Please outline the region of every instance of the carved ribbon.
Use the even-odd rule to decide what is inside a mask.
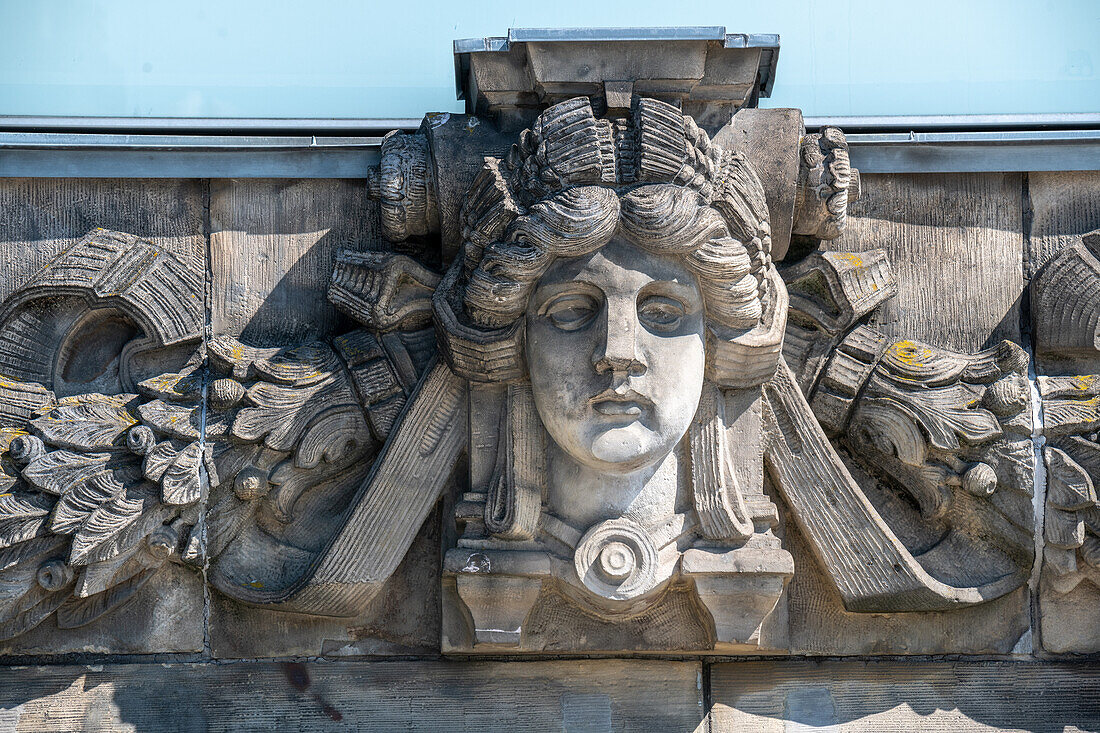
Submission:
[[[992,600],[1018,587],[1025,579],[1024,569],[978,587],[955,587],[933,579],[893,533],[868,500],[827,439],[786,362],[782,361],[775,378],[764,387],[770,410],[766,413],[765,460],[769,473],[793,513],[807,540],[837,587],[849,612],[941,611],[955,609]]]

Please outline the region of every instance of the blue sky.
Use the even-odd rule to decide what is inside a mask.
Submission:
[[[1100,112],[1100,0],[770,0],[703,0],[675,3],[664,0],[484,0],[464,4],[435,0],[381,3],[346,0],[191,0],[161,3],[135,0],[0,0],[0,114],[213,117],[418,117],[427,111],[461,111],[454,97],[451,39],[505,34],[509,27],[725,25],[728,32],[779,33],[782,45],[773,96],[761,106],[801,107],[807,115]]]

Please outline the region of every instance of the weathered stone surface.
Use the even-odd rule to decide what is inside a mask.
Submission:
[[[199,348],[204,311],[202,283],[205,271],[203,185],[200,181],[9,179],[0,181],[0,207],[6,212],[0,223],[0,297],[5,304],[0,374],[4,374],[3,449],[28,428],[78,451],[105,436],[110,445],[137,419],[118,412],[109,399],[97,406],[64,407],[28,424],[52,399],[98,391],[113,394],[134,390],[134,382],[182,365]],[[0,478],[12,513],[4,525],[5,544],[17,543],[6,553],[8,599],[26,610],[6,619],[4,653],[16,654],[196,652],[203,647],[203,593],[201,579],[190,570],[164,565],[145,550],[145,535],[121,541],[120,553],[100,564],[94,556],[106,554],[103,543],[119,542],[118,525],[68,526],[77,548],[75,589],[65,590],[66,571],[48,575],[47,585],[60,584],[53,594],[42,587],[43,572],[32,556],[12,566],[21,553],[19,541],[44,530],[44,518],[21,513],[22,496],[10,480],[16,468],[5,456]],[[55,467],[37,472],[53,493],[69,490],[74,477]],[[41,537],[33,554],[40,562],[67,554],[66,537],[59,544]],[[44,455],[46,448],[28,435],[25,462]],[[40,574],[29,596],[23,594],[27,572]],[[112,617],[103,618],[104,612],[127,597],[131,601]],[[86,508],[71,504],[70,520],[89,517]],[[50,502],[49,492],[29,502],[43,508]],[[30,393],[11,378],[38,382]],[[134,519],[132,501],[118,519]],[[27,609],[40,592],[44,602]],[[10,638],[22,628],[30,633]]]
[[[237,731],[301,730],[420,731],[671,730],[686,731],[703,730],[703,695],[700,666],[686,663],[607,661],[546,662],[517,665],[455,662],[317,663],[145,664],[26,668],[0,671],[0,722],[7,730],[40,732],[80,730]]]
[[[1056,654],[1100,652],[1100,552],[1100,508],[1095,483],[1100,480],[1096,434],[1100,421],[1096,406],[1100,382],[1100,311],[1096,308],[1100,287],[1100,230],[1072,238],[1061,233],[1084,230],[1096,219],[1091,199],[1100,184],[1096,175],[1066,176],[1038,176],[1033,182],[1036,225],[1032,233],[1033,256],[1046,258],[1037,267],[1030,287],[1039,390],[1043,403],[1046,481],[1043,560],[1038,600],[1042,649]]]
[[[438,511],[430,516],[400,565],[374,598],[356,618],[340,618],[282,611],[242,604],[216,592],[212,594],[209,627],[211,653],[215,658],[330,657],[389,655],[433,655],[438,651],[440,632],[440,515]]]
[[[199,275],[205,271],[205,241],[203,217],[204,182],[193,180],[143,179],[10,179],[0,179],[0,244],[0,301],[6,298],[21,287],[55,257],[97,227],[134,234],[166,249]]]
[[[381,167],[361,181],[88,182],[89,205],[74,182],[5,184],[2,195],[20,204],[1,261],[17,278],[0,306],[0,632],[11,652],[198,653],[215,657],[477,654],[1030,654],[1037,636],[1048,653],[1095,651],[1098,479],[1096,243],[1063,241],[1092,217],[1093,178],[988,174],[866,177],[851,169],[840,130],[805,135],[797,112],[745,110],[711,137],[741,97],[691,99],[738,85],[716,65],[682,69],[648,99],[649,79],[604,77],[663,49],[634,40],[616,47],[579,97],[558,48],[536,48],[541,90],[522,74],[503,79],[472,69],[498,120],[429,115],[419,133],[387,137]],[[1030,315],[1041,378],[1033,385],[1020,321]],[[1046,446],[1036,462],[1033,387],[1042,399]],[[1042,260],[1050,277],[1025,298],[1024,273]],[[136,231],[73,230],[91,214]],[[708,118],[695,120],[665,98],[702,103]],[[48,224],[37,198],[70,211]],[[139,213],[139,206],[164,207],[171,225]],[[1031,592],[1038,586],[1042,622],[1033,629]],[[206,601],[179,600],[206,579]],[[1043,544],[1041,583],[1032,583],[1036,549]],[[148,624],[179,607],[179,623]]]
[[[0,643],[0,655],[21,655],[93,654],[97,655],[140,654],[202,653],[204,646],[204,627],[205,601],[201,576],[188,569],[170,565],[153,577],[125,604],[89,624],[75,628],[58,628],[57,618],[51,618],[23,635]]]
[[[1091,731],[1100,728],[1100,673],[1088,665],[1060,664],[922,661],[918,663],[877,661],[793,661],[745,662],[711,666],[711,731],[780,731],[822,729],[841,731]]]
[[[787,589],[786,600],[789,615],[790,653],[801,655],[1008,654],[1018,649],[1027,654],[1031,649],[1031,626],[1029,592],[1025,586],[988,603],[959,610],[925,613],[868,614],[848,612],[831,582],[822,572],[812,552],[796,529],[788,527],[785,540],[795,558],[795,575]],[[899,498],[887,496],[885,500],[897,502]]]
[[[1100,173],[1085,171],[1070,172],[1034,172],[1028,174],[1028,191],[1031,215],[1031,222],[1027,254],[1027,277],[1031,277],[1058,251],[1079,242],[1082,235],[1100,228]]]
[[[210,190],[212,330],[214,335],[232,335],[253,346],[290,345],[340,333],[348,325],[324,298],[338,250],[366,251],[380,249],[382,243],[377,204],[371,201],[364,181],[340,180],[278,180],[246,179],[230,181],[212,181]]]
[[[1019,342],[1023,281],[1022,180],[1018,174],[869,174],[862,178],[860,199],[851,205],[844,235],[828,244],[828,249],[840,252],[860,252],[880,248],[885,250],[899,283],[899,293],[872,322],[887,334],[899,339],[919,339],[935,346],[967,353],[993,345],[1003,338]]]

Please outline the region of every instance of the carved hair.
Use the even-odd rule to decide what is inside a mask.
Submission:
[[[688,117],[669,104],[650,99],[637,100],[630,119],[595,119],[588,98],[576,98],[548,108],[529,130],[524,130],[503,160],[490,157],[469,190],[462,211],[464,247],[461,270],[445,280],[440,304],[452,308],[439,319],[445,330],[444,349],[456,370],[478,381],[511,381],[523,373],[518,325],[537,282],[557,257],[576,257],[596,251],[617,235],[650,252],[679,255],[699,281],[707,317],[708,377],[724,386],[747,386],[764,382],[774,371],[781,343],[785,296],[770,259],[770,225],[762,185],[742,155],[723,151]],[[466,353],[492,354],[481,369]]]
[[[617,234],[653,254],[678,254],[699,280],[708,318],[732,329],[747,330],[757,326],[761,316],[761,281],[754,276],[747,248],[731,236],[722,217],[694,190],[676,185],[649,184],[626,190],[620,196],[612,189],[593,186],[573,187],[533,205],[526,215],[517,218],[507,229],[504,240],[488,245],[468,280],[464,298],[465,310],[471,321],[485,328],[502,328],[522,316],[537,281],[556,258],[581,256],[596,251]]]

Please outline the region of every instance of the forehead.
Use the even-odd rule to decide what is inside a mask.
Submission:
[[[575,258],[561,258],[555,261],[539,281],[539,288],[574,282],[584,282],[608,292],[620,290],[635,291],[653,282],[674,282],[687,286],[696,287],[696,280],[681,258],[674,255],[652,253],[619,237],[615,237],[595,252]]]

